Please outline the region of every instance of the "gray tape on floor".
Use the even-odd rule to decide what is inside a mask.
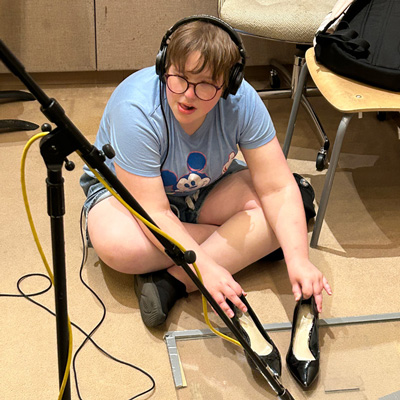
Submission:
[[[400,400],[400,391],[397,391],[397,392],[390,394],[380,398],[379,400]]]
[[[204,339],[210,337],[217,337],[210,329],[205,329],[203,330],[169,331],[165,334],[164,339],[166,343],[176,389],[177,388],[181,388],[186,386],[186,381],[183,372],[176,343],[176,340],[191,340]],[[400,313],[387,313],[385,314],[380,314],[346,317],[339,318],[321,319],[319,321],[319,327],[330,326],[348,325],[355,324],[400,321]],[[263,328],[267,331],[275,331],[290,330],[292,325],[289,321],[284,323],[263,324]],[[392,395],[387,396],[378,400],[400,400],[399,392],[397,392]],[[230,332],[228,328],[223,328],[219,331],[226,334]]]

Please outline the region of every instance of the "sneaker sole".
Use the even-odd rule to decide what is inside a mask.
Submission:
[[[134,289],[137,296],[139,300],[139,306],[142,319],[144,323],[147,327],[155,327],[165,322],[167,315],[163,312],[159,295],[154,283],[150,280],[140,285],[136,276],[135,275]],[[143,281],[146,280],[142,277],[138,278]]]

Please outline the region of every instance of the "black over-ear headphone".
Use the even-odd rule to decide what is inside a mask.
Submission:
[[[225,100],[229,94],[235,95],[240,86],[244,77],[245,57],[246,59],[245,51],[243,47],[241,39],[237,32],[228,24],[216,17],[207,15],[196,15],[194,16],[184,18],[176,23],[167,31],[162,40],[159,51],[156,57],[156,72],[160,79],[162,80],[165,73],[166,57],[167,54],[168,40],[172,34],[179,26],[195,21],[202,21],[214,24],[227,32],[232,40],[236,45],[238,47],[241,58],[241,62],[235,64],[231,69],[228,84],[222,96]]]

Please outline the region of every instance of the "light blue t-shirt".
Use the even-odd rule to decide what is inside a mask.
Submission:
[[[238,146],[245,149],[253,149],[268,143],[275,135],[275,130],[267,109],[255,90],[244,80],[236,95],[229,95],[227,99],[221,99],[207,115],[201,127],[192,135],[186,134],[174,116],[167,102],[164,84],[161,84],[154,67],[148,67],[129,76],[115,89],[106,106],[94,145],[99,149],[109,142],[117,153],[114,159],[105,161],[109,168],[115,172],[114,162],[127,171],[133,174],[146,177],[160,176],[160,168],[162,164],[161,174],[167,194],[186,196],[216,180],[226,171],[238,151]],[[166,118],[164,118],[160,101],[161,99]],[[91,174],[85,166],[85,173]]]

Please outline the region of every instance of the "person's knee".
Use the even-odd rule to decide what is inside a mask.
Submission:
[[[139,273],[144,268],[143,263],[149,251],[149,242],[132,216],[127,214],[123,208],[111,198],[107,198],[93,207],[88,216],[88,233],[94,249],[101,260],[110,267],[121,272],[130,273]]]
[[[148,267],[145,262],[148,253],[146,249],[138,243],[133,243],[123,240],[115,241],[117,240],[108,239],[110,240],[104,240],[100,243],[93,243],[93,246],[97,254],[102,261],[111,268],[120,272],[132,274],[139,274],[147,272]]]

